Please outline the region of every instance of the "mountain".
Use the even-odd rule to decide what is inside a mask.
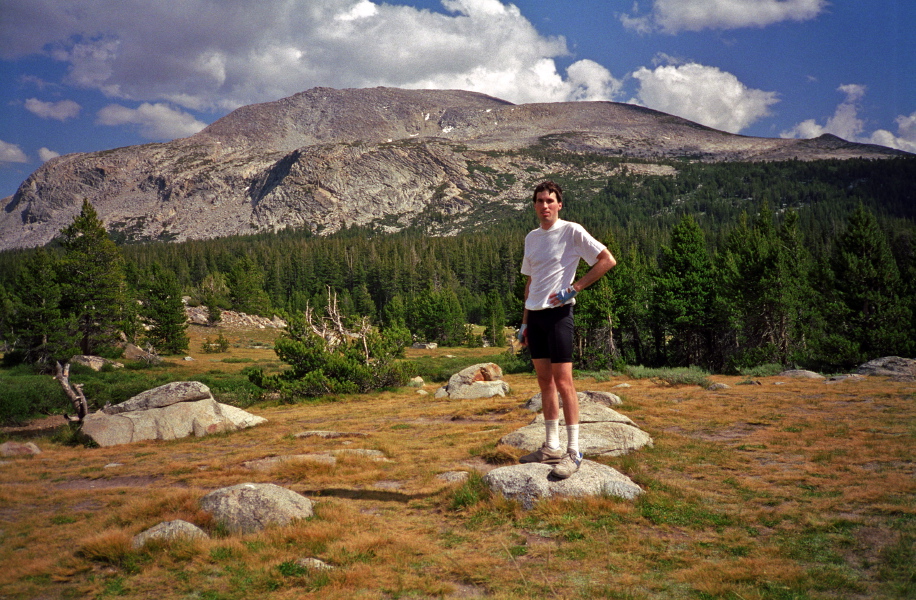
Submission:
[[[512,208],[525,208],[533,184],[547,176],[593,180],[597,188],[618,170],[621,157],[644,159],[679,158],[709,161],[755,161],[865,157],[884,158],[904,153],[879,146],[851,143],[829,135],[810,140],[757,138],[724,133],[671,115],[633,105],[607,102],[584,102],[517,105],[481,94],[456,90],[348,89],[315,88],[285,99],[240,108],[190,137],[167,142],[61,156],[43,165],[22,184],[0,214],[0,250],[46,244],[79,213],[83,199],[90,200],[113,234],[126,241],[199,239],[303,227],[322,235],[353,225],[370,225],[382,231],[396,231],[419,222],[433,235],[448,235],[477,225]]]

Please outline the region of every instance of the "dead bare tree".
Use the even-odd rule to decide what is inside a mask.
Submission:
[[[328,295],[327,316],[318,318],[310,305],[306,306],[304,313],[305,321],[314,333],[326,341],[328,349],[332,351],[348,340],[359,340],[362,345],[367,364],[371,360],[368,346],[367,337],[372,328],[369,318],[364,316],[360,317],[356,329],[349,329],[344,322],[344,317],[339,311],[336,293],[328,286]]]
[[[88,413],[88,403],[82,390],[83,384],[71,384],[69,380],[70,363],[68,362],[63,365],[59,362],[55,362],[55,377],[61,384],[65,393],[73,405],[77,415],[76,421],[82,422],[85,417]]]

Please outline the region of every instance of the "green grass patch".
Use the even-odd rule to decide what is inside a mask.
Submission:
[[[657,382],[673,386],[690,385],[695,385],[703,387],[707,387],[713,383],[709,378],[709,373],[706,371],[697,367],[663,368],[649,368],[641,366],[626,366],[625,371],[626,375],[634,379],[650,379]]]

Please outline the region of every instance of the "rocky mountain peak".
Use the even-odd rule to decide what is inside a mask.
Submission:
[[[173,240],[200,239],[303,227],[321,235],[354,225],[371,225],[382,231],[395,231],[411,225],[423,214],[430,235],[447,235],[479,225],[496,206],[524,208],[531,187],[548,173],[580,176],[583,157],[595,157],[588,176],[598,182],[620,172],[605,157],[680,158],[715,161],[885,157],[903,154],[884,147],[851,143],[831,135],[804,141],[730,135],[671,115],[632,105],[607,102],[550,103],[517,105],[489,96],[461,90],[348,89],[315,88],[278,101],[241,107],[190,137],[169,142],[63,156],[46,163],[24,182],[0,214],[0,249],[46,244],[78,214],[83,199],[88,199],[114,235],[126,240]]]

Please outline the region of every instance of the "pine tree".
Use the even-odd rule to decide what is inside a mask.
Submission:
[[[731,234],[722,257],[721,271],[723,292],[720,298],[720,306],[727,315],[734,333],[734,347],[730,359],[734,368],[744,367],[771,362],[787,364],[804,344],[803,325],[811,320],[805,318],[814,293],[808,282],[810,260],[798,237],[797,224],[797,213],[789,212],[779,231],[774,226],[772,213],[765,203],[752,227],[745,217]],[[720,339],[720,345],[725,346],[727,342]]]
[[[134,328],[127,306],[126,284],[123,259],[118,248],[110,238],[92,205],[84,200],[81,211],[72,224],[62,230],[61,244],[64,250],[60,271],[61,277],[62,307],[65,317],[75,319],[79,335],[79,346],[82,354],[119,354],[116,346],[120,332]]]
[[[494,347],[506,347],[505,324],[505,308],[499,295],[496,291],[492,291],[487,297],[487,302],[486,321],[484,335]]]
[[[848,311],[844,323],[838,324],[846,330],[846,337],[857,346],[844,363],[849,366],[885,355],[900,353],[906,345],[910,314],[906,302],[901,296],[903,288],[898,267],[892,256],[886,235],[881,230],[873,213],[860,204],[850,217],[846,229],[838,238],[832,258],[832,268],[835,278],[834,294]]]
[[[143,307],[141,313],[150,327],[145,333],[145,337],[160,353],[178,354],[187,350],[189,346],[189,338],[186,332],[188,326],[180,287],[176,275],[164,269],[158,262],[154,262],[144,276],[140,293],[140,299]]]
[[[673,229],[671,235],[671,245],[662,248],[658,275],[655,281],[653,303],[657,318],[656,343],[671,363],[680,366],[702,365],[709,366],[711,350],[712,315],[715,285],[713,268],[706,246],[703,232],[693,217],[687,214]]]
[[[263,288],[264,282],[264,274],[260,267],[248,256],[238,259],[228,276],[228,283],[233,308],[240,312],[255,315],[269,316],[271,311],[269,298]]]
[[[15,334],[13,348],[22,352],[23,359],[30,363],[45,364],[68,360],[72,356],[79,353],[77,328],[75,320],[64,315],[61,309],[62,294],[61,287],[57,282],[59,266],[53,256],[43,249],[38,249],[25,263],[19,274],[16,297],[12,305],[11,323]]]

